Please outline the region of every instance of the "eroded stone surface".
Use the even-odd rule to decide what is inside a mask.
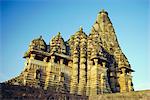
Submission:
[[[37,88],[41,88],[45,90],[51,89],[57,92],[64,93],[69,93],[74,94],[91,96],[95,95],[108,93],[125,92],[129,92],[134,90],[133,88],[131,72],[133,72],[129,63],[126,57],[123,53],[120,47],[112,24],[110,20],[106,11],[102,10],[98,15],[89,35],[86,35],[82,28],[82,27],[73,35],[67,40],[69,41],[64,41],[64,40],[59,32],[56,36],[52,38],[49,44],[46,44],[42,37],[35,39],[31,42],[27,51],[24,55],[24,57],[26,60],[24,69],[20,75],[16,77],[5,82],[11,85],[28,86]]]

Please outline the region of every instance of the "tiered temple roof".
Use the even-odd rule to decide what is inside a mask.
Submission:
[[[96,20],[94,24],[91,29],[91,32],[87,36],[82,27],[73,35],[67,40],[69,41],[64,41],[59,31],[56,36],[51,39],[50,44],[46,44],[42,37],[37,38],[32,40],[27,51],[24,56],[26,59],[25,68],[21,75],[8,81],[7,83],[14,84],[25,85],[39,87],[46,89],[53,89],[56,91],[60,90],[64,92],[69,92],[72,94],[89,95],[93,95],[105,93],[120,92],[126,92],[133,91],[133,88],[131,72],[133,72],[129,63],[126,57],[122,51],[119,45],[113,26],[108,16],[108,13],[103,9],[98,15]]]

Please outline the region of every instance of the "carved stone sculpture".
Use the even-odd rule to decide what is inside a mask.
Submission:
[[[134,91],[133,86],[131,72],[133,72],[129,63],[126,57],[121,50],[112,24],[108,16],[108,13],[103,9],[98,15],[89,35],[86,35],[82,27],[73,35],[72,35],[68,41],[64,41],[64,40],[59,32],[56,36],[52,38],[49,45],[47,45],[40,35],[39,38],[32,40],[27,51],[24,56],[26,60],[25,64],[25,68],[22,73],[18,76],[9,80],[5,83],[13,84],[38,87],[46,90],[50,89],[58,92],[62,92],[74,94],[85,95],[89,96],[90,95],[96,95],[105,93],[126,92]]]

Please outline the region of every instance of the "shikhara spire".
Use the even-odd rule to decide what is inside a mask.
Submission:
[[[42,37],[32,40],[29,46],[29,48],[25,54],[24,58],[26,58],[25,67],[24,71],[17,77],[7,81],[6,83],[13,84],[38,87],[42,88],[46,90],[50,89],[52,91],[75,94],[84,95],[94,95],[106,93],[125,92],[133,91],[133,88],[131,72],[133,72],[129,63],[126,57],[123,53],[120,47],[112,24],[108,16],[108,14],[105,10],[101,10],[103,11],[99,12],[95,22],[91,29],[90,35],[86,35],[86,34],[81,26],[78,31],[67,40],[69,41],[64,41],[59,31],[55,37],[53,37],[50,42],[48,46],[42,38]]]

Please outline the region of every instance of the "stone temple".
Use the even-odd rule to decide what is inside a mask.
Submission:
[[[62,93],[67,93],[72,94],[83,95],[87,96],[94,95],[109,93],[124,92],[129,92],[134,90],[133,87],[131,72],[133,72],[127,58],[122,51],[120,47],[112,24],[110,20],[106,11],[103,10],[99,12],[95,22],[91,29],[91,31],[88,36],[83,30],[82,27],[73,35],[65,42],[60,33],[51,39],[49,44],[45,43],[41,36],[38,38],[34,39],[30,42],[28,50],[25,52],[24,57],[26,60],[24,69],[20,75],[3,83],[6,83],[12,85],[26,86],[38,88],[42,88],[44,90],[51,90]]]

